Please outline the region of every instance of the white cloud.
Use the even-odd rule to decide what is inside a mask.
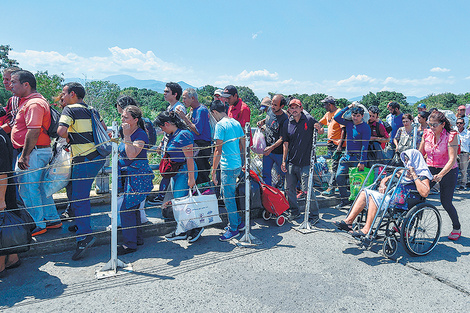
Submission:
[[[432,72],[449,72],[450,70],[450,69],[438,67],[435,67],[430,70]]]
[[[464,78],[467,80],[470,79],[470,76]]]
[[[142,79],[151,77],[163,80],[179,77],[183,74],[187,75],[192,70],[161,60],[151,50],[144,53],[135,48],[124,49],[116,46],[108,49],[110,54],[106,56],[83,57],[73,53],[69,53],[64,55],[54,51],[48,51],[50,52],[29,50],[22,52],[10,51],[11,56],[19,62],[22,67],[32,71],[54,69],[54,73],[63,73],[69,77],[86,75],[90,77],[102,78],[109,75],[126,74]]]
[[[262,32],[263,31],[259,31],[255,33],[252,33],[252,38],[253,40],[257,39],[257,38]]]
[[[360,75],[362,74],[359,75],[353,75],[346,79],[338,81],[336,84],[339,86],[346,85],[354,85],[370,83],[373,83],[377,80],[366,75]]]

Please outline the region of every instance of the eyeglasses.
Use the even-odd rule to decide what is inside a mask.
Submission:
[[[459,124],[464,124],[464,122],[456,122],[457,126]]]
[[[433,128],[435,128],[442,124],[443,123],[428,123],[429,126]]]

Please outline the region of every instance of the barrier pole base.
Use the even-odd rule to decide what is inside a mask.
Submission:
[[[319,229],[314,229],[311,224],[308,220],[304,220],[300,225],[295,227],[293,226],[292,228],[297,231],[303,234],[307,234],[315,232],[319,231],[317,230]]]
[[[261,244],[261,241],[254,236],[250,233],[246,233],[245,231],[245,233],[236,243],[237,246],[255,246]]]
[[[112,277],[131,272],[133,272],[133,269],[131,264],[127,264],[118,259],[116,260],[116,264],[114,264],[113,260],[111,260],[100,269],[95,271],[95,276],[97,279],[101,279],[105,278]],[[122,269],[119,272],[118,269]]]

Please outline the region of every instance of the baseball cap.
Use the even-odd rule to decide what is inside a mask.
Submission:
[[[289,108],[292,104],[296,104],[300,107],[302,107],[302,104],[300,100],[298,99],[292,99],[289,103]]]
[[[466,108],[466,106],[464,105],[460,105],[458,108],[458,110],[463,110],[461,109],[465,110]]]
[[[214,95],[222,96],[223,93],[224,95],[224,91],[221,89],[217,89],[214,91]]]
[[[227,95],[234,96],[236,94],[238,94],[238,92],[235,86],[231,85],[229,85],[224,88],[224,93],[229,94]]]
[[[417,108],[424,108],[425,109],[426,108],[426,104],[422,103],[418,104]]]
[[[331,96],[327,96],[325,99],[321,100],[321,103],[326,104],[324,103],[332,104],[336,104],[336,100],[335,98]]]

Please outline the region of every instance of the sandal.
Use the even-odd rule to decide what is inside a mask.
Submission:
[[[366,234],[365,234],[360,230],[356,231],[350,231],[349,233],[355,238],[360,238],[366,236]]]
[[[352,231],[352,224],[348,224],[343,220],[341,221],[336,221],[332,223],[340,230],[347,231]]]
[[[449,240],[451,240],[455,241],[459,239],[461,235],[461,230],[457,231],[452,231],[448,237]]]
[[[5,269],[13,269],[18,267],[22,264],[21,259],[18,259],[18,261],[10,265],[5,267]]]

